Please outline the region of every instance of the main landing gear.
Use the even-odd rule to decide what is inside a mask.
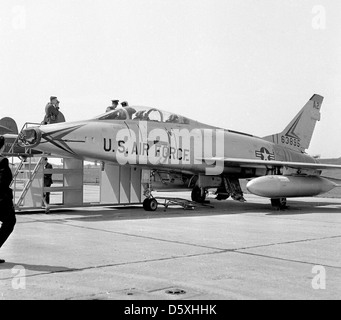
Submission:
[[[216,196],[217,194],[216,200],[226,200],[231,196],[233,200],[241,202],[247,201],[244,199],[243,192],[240,185],[239,179],[232,177],[222,176],[222,181],[220,186],[215,185],[215,186],[209,184],[209,180],[206,184],[202,183],[203,186],[199,187],[199,185],[195,185],[192,190],[191,197],[193,201],[204,204],[208,188],[213,187],[211,188],[217,187]]]
[[[198,187],[200,186],[196,186],[192,189],[191,196],[192,201],[198,202],[199,203],[203,203],[205,202],[206,194],[206,190],[203,188]]]
[[[287,208],[287,199],[283,197],[279,198],[271,199],[271,204],[273,207],[278,209],[279,210],[283,210]]]

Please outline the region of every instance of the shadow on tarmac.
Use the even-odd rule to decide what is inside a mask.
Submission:
[[[73,268],[69,268],[61,266],[40,265],[35,265],[18,262],[7,262],[0,264],[0,270],[7,269],[11,269],[15,267],[20,268],[24,268],[27,270],[43,272],[55,273],[56,272],[76,271],[78,269]]]
[[[52,209],[45,220],[49,222],[56,222],[63,223],[63,221],[86,221],[90,222],[99,221],[127,220],[150,219],[156,219],[203,216],[240,214],[255,213],[262,213],[268,216],[301,215],[319,213],[333,213],[340,214],[341,210],[341,203],[336,201],[330,201],[323,198],[321,202],[315,200],[309,203],[309,197],[305,201],[288,199],[288,208],[283,210],[279,210],[272,207],[269,202],[265,200],[264,203],[252,202],[251,201],[242,203],[230,200],[224,201],[219,201],[211,198],[210,204],[215,208],[207,207],[197,207],[192,210],[186,210],[180,207],[170,207],[166,210],[160,205],[156,211],[152,212],[145,211],[141,205],[113,206],[102,208],[102,207],[78,209]],[[29,213],[24,213],[25,215],[30,214],[42,214],[42,212],[33,212]]]
[[[324,213],[332,213],[341,214],[341,205],[339,202],[327,201],[315,202],[301,201],[289,200],[287,209],[282,210],[278,210],[274,209],[266,215],[282,216],[287,215],[301,215],[305,214]]]

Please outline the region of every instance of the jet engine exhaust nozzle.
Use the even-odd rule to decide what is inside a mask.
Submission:
[[[33,148],[39,145],[39,144],[41,140],[41,131],[37,128],[27,128],[29,129],[25,129],[19,134],[18,139],[18,144],[22,147],[29,148]]]

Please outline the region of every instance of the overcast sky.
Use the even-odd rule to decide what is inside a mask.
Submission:
[[[317,125],[309,151],[313,155],[320,154],[324,157],[340,157],[341,153],[341,1],[239,0],[29,0],[24,1],[0,0],[0,117],[12,116],[20,128],[26,121],[39,122],[43,119],[45,106],[51,95],[56,95],[61,102],[60,107],[68,121],[81,120],[93,117],[104,112],[111,99],[127,100],[130,104],[150,106],[182,114],[199,121],[222,127],[262,136],[282,131],[299,110],[314,93],[323,94],[322,119]]]

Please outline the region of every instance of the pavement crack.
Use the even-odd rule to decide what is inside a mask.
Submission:
[[[273,243],[259,245],[243,247],[237,248],[233,250],[235,251],[244,250],[260,248],[274,246],[279,245],[283,245],[290,244],[307,242],[325,240],[330,239],[341,238],[341,235],[334,235],[336,236],[323,237],[317,238],[313,238],[296,240]]]
[[[341,238],[341,235],[337,235],[325,237],[312,238],[278,242],[233,248],[224,248],[191,243],[182,241],[172,240],[142,235],[128,233],[97,228],[85,226],[81,226],[70,223],[66,220],[54,221],[49,220],[31,219],[37,222],[59,224],[65,226],[103,232],[131,237],[146,239],[194,247],[210,250],[213,251],[193,254],[173,256],[151,259],[115,263],[111,263],[95,266],[90,266],[82,268],[70,268],[67,270],[57,270],[41,272],[29,275],[26,277],[37,277],[43,275],[57,274],[79,272],[90,270],[124,266],[173,260],[193,258],[203,256],[218,254],[233,253],[283,261],[311,265],[316,265],[316,263],[300,260],[284,258],[263,254],[248,252],[246,250],[270,247],[273,246],[286,245],[331,239],[336,239]],[[337,266],[323,264],[323,266],[340,270],[341,267]],[[12,278],[2,278],[0,281],[10,279]]]
[[[173,256],[153,259],[141,260],[126,262],[106,264],[94,266],[85,267],[81,268],[70,268],[66,270],[56,270],[52,271],[40,272],[34,274],[26,275],[27,278],[35,277],[43,275],[57,274],[64,273],[80,272],[85,271],[96,269],[100,269],[104,268],[113,267],[125,266],[144,263],[157,262],[187,258],[197,257],[219,253],[221,252],[204,252],[206,253],[201,253],[179,256]],[[9,277],[7,278],[1,278],[0,281],[12,279],[14,277]],[[4,270],[6,266],[6,264],[5,263],[1,269],[0,267],[0,270]]]
[[[214,253],[235,252],[239,252],[242,250],[247,250],[274,246],[281,245],[293,244],[331,239],[341,238],[341,235],[337,235],[325,237],[302,239],[288,241],[278,242],[249,246],[234,248],[224,248],[212,246],[207,246],[200,244],[195,244],[187,242],[174,240],[165,239],[148,236],[134,234],[123,232],[102,229],[85,226],[81,226],[72,224],[65,222],[65,220],[61,221],[39,220],[38,219],[34,221],[46,223],[51,223],[60,224],[64,221],[63,226],[67,226],[75,228],[88,229],[86,230],[100,231],[108,233],[122,235],[126,236],[152,240],[170,243],[190,246],[200,248],[214,250]]]
[[[277,257],[263,254],[252,253],[250,252],[245,252],[236,250],[232,252],[246,255],[254,256],[271,259],[283,261],[288,262],[303,264],[312,265],[321,265],[317,263],[300,260],[299,260],[284,258]],[[321,264],[322,266],[339,270],[341,270],[341,267],[339,266],[335,266],[331,265]]]
[[[62,225],[71,227],[95,231],[99,231],[112,234],[122,235],[130,237],[153,240],[170,243],[185,245],[201,248],[215,250],[225,250],[225,248],[219,248],[210,246],[200,245],[195,244],[181,241],[165,239],[148,236],[134,234],[123,232],[109,230],[90,227],[76,225],[67,223],[66,224],[64,220]],[[36,220],[43,223],[50,223],[61,224],[61,222],[54,221]]]
[[[212,246],[208,246],[200,244],[195,244],[188,242],[173,240],[159,238],[148,236],[133,234],[124,232],[114,231],[108,230],[76,225],[66,223],[62,225],[78,228],[82,228],[90,230],[99,231],[115,234],[146,239],[159,241],[178,244],[185,245],[202,248],[207,249],[222,251],[222,252],[229,251],[233,251],[253,249],[273,246],[299,243],[324,240],[331,239],[341,238],[341,235],[337,235],[324,237],[313,238],[293,240],[289,241],[277,242],[270,243],[251,246],[240,247],[236,248],[224,248]],[[57,223],[56,221],[51,223]]]

